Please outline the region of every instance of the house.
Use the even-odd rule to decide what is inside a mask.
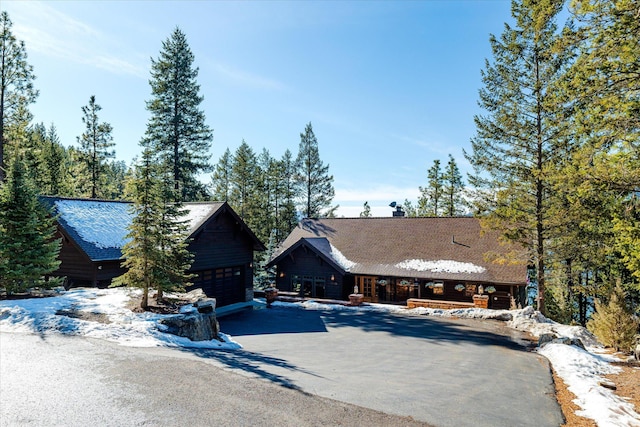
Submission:
[[[478,219],[470,217],[443,217],[413,218],[395,216],[386,218],[331,218],[302,220],[275,252],[268,265],[276,267],[276,285],[279,290],[314,298],[346,299],[357,290],[368,302],[404,303],[410,298],[471,303],[475,294],[489,295],[489,308],[509,308],[512,301],[526,305],[527,265],[517,248],[500,245],[497,233],[482,230]],[[493,263],[491,259],[501,259],[518,254],[516,261]]]
[[[60,254],[61,266],[52,275],[66,277],[68,286],[108,286],[112,279],[124,273],[122,266],[122,247],[127,241],[128,228],[133,218],[130,202],[64,198],[42,196],[41,200],[57,218],[57,236],[63,239]],[[186,213],[185,218],[189,226],[189,239],[188,250],[195,256],[190,271],[196,275],[191,288],[201,288],[208,296],[216,298],[218,307],[238,302],[251,301],[253,297],[253,254],[255,250],[262,251],[266,248],[226,202],[184,203]]]

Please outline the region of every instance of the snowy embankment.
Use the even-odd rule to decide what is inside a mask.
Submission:
[[[139,297],[141,291],[128,289],[111,289],[77,288],[55,297],[0,301],[0,331],[6,332],[47,333],[60,333],[68,335],[77,335],[108,340],[122,345],[136,347],[179,347],[221,349],[237,349],[242,347],[225,334],[220,334],[221,341],[196,341],[162,332],[165,326],[158,323],[160,319],[168,316],[149,312],[135,313],[126,307],[132,296]]]
[[[240,349],[241,345],[225,334],[220,334],[222,341],[209,341],[193,342],[188,339],[162,332],[164,326],[158,323],[165,315],[150,313],[133,313],[127,306],[132,296],[139,297],[139,291],[127,289],[74,289],[56,297],[0,301],[0,331],[46,334],[58,333],[104,339],[127,346],[148,347],[192,347],[218,349]],[[640,426],[640,416],[629,403],[615,395],[612,391],[599,385],[605,375],[618,372],[620,368],[612,365],[617,359],[613,356],[604,354],[604,350],[590,333],[581,327],[562,325],[547,319],[530,307],[519,310],[490,310],[473,308],[452,310],[417,308],[409,310],[399,306],[379,304],[369,304],[359,307],[321,304],[313,301],[296,303],[275,302],[274,306],[313,310],[351,310],[394,313],[405,315],[479,319],[504,321],[512,328],[530,333],[535,336],[551,333],[561,337],[580,338],[586,349],[564,344],[549,343],[538,349],[539,353],[548,358],[558,374],[577,397],[574,402],[583,409],[576,414],[595,420],[599,426]]]

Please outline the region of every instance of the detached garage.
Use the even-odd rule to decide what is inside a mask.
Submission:
[[[121,263],[123,246],[127,240],[128,228],[132,219],[129,202],[86,199],[76,199],[42,196],[41,201],[50,208],[57,219],[57,235],[63,240],[60,255],[61,265],[53,275],[66,277],[67,286],[92,286],[107,287],[112,279],[124,273]],[[252,264],[254,251],[262,251],[266,248],[226,202],[184,203],[186,212],[185,219],[189,225],[189,251],[195,255],[190,272],[196,275],[191,289],[200,288],[209,296],[217,298],[217,307],[253,300],[253,271]]]

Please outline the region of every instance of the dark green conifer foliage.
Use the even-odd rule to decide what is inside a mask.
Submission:
[[[451,217],[463,213],[463,201],[461,195],[461,193],[464,188],[462,177],[456,162],[452,155],[449,155],[449,160],[443,174],[443,206],[444,215]]]
[[[10,161],[6,181],[0,184],[0,285],[6,289],[8,294],[23,292],[31,287],[43,286],[52,287],[61,284],[61,279],[45,279],[47,275],[55,271],[60,263],[58,257],[61,245],[60,240],[55,238],[56,223],[38,199],[36,190],[30,181],[22,162],[17,156]]]
[[[439,216],[441,209],[441,205],[444,189],[444,179],[441,167],[440,160],[435,159],[433,165],[428,171],[428,183],[427,187],[418,187],[421,195],[418,201],[417,212],[418,216]]]
[[[231,187],[231,172],[233,164],[233,159],[229,148],[227,148],[215,166],[212,178],[212,194],[213,200],[228,202],[230,197]]]
[[[54,195],[63,195],[66,187],[67,159],[66,150],[60,143],[55,126],[52,123],[47,133],[46,144],[44,148],[44,159],[46,166],[44,181],[44,189],[43,194]]]
[[[96,103],[95,96],[90,96],[88,105],[82,107],[83,116],[82,121],[85,125],[85,130],[83,134],[77,138],[81,155],[81,161],[85,167],[84,169],[88,172],[88,180],[89,186],[87,195],[92,198],[105,197],[103,188],[106,184],[106,161],[115,157],[115,151],[111,148],[115,146],[111,133],[113,129],[109,123],[104,122],[100,123],[98,114],[102,107]]]
[[[231,172],[231,205],[241,218],[249,224],[251,220],[251,216],[255,211],[255,204],[258,187],[258,170],[257,159],[254,150],[243,140],[233,156],[233,162]]]
[[[329,174],[329,165],[325,166],[320,158],[318,147],[318,142],[312,128],[312,124],[308,123],[305,128],[305,132],[300,134],[299,152],[296,160],[297,178],[297,183],[301,200],[300,206],[303,217],[314,218],[331,215],[335,208],[330,208],[331,203],[335,194],[333,186],[333,176]],[[328,211],[322,211],[329,208]]]
[[[32,66],[28,64],[25,43],[16,39],[12,32],[12,23],[7,12],[3,10],[0,14],[0,183],[5,179],[6,149],[11,131],[16,131],[17,127],[26,127],[32,117],[27,108],[30,103],[34,102],[39,92],[33,88],[33,82],[35,78]]]
[[[558,48],[560,37],[555,23],[564,2],[559,0],[521,0],[512,2],[512,14],[516,21],[516,27],[506,26],[500,39],[490,36],[494,62],[487,61],[482,77],[484,86],[480,91],[480,105],[486,113],[475,117],[477,133],[472,140],[472,154],[464,154],[474,169],[474,174],[470,176],[470,184],[479,190],[475,196],[476,211],[487,215],[483,224],[502,230],[505,239],[523,244],[536,264],[538,295],[538,309],[544,313],[544,301],[547,252],[546,243],[550,237],[549,208],[552,196],[546,172],[554,167],[553,162],[559,158],[558,147],[565,143],[566,133],[565,108],[554,95],[553,89],[572,57]]]
[[[151,76],[150,83],[152,91],[152,99],[147,102],[147,109],[151,114],[147,127],[143,145],[152,147],[166,167],[171,170],[171,180],[179,195],[181,201],[203,200],[207,198],[206,188],[198,179],[198,174],[211,171],[209,162],[212,132],[205,122],[205,113],[199,108],[204,98],[199,93],[201,88],[197,82],[198,68],[193,68],[194,56],[187,42],[185,34],[177,27],[169,38],[163,42],[163,47],[157,60],[152,59]]]
[[[112,286],[128,286],[141,288],[143,292],[141,303],[141,308],[147,310],[149,291],[154,285],[161,258],[158,242],[160,238],[158,224],[161,217],[161,207],[162,203],[157,176],[157,172],[150,150],[145,149],[140,162],[135,168],[129,184],[133,201],[131,212],[134,216],[127,236],[130,240],[122,248],[124,261],[121,265],[128,270],[112,282]]]
[[[168,290],[181,289],[188,284],[190,277],[186,272],[190,267],[191,256],[186,249],[186,226],[183,220],[183,211],[182,204],[172,202],[175,192],[172,181],[167,179],[151,151],[148,147],[143,152],[141,160],[132,173],[131,179],[128,185],[133,201],[131,210],[133,217],[128,236],[130,241],[123,246],[123,265],[127,270],[124,274],[113,281],[113,286],[123,285],[141,288],[143,292],[141,307],[147,310],[149,291],[156,288],[158,303],[162,300],[164,291]]]
[[[280,160],[279,167],[280,174],[278,181],[281,186],[281,203],[280,203],[276,222],[277,226],[276,242],[279,243],[283,241],[296,226],[299,221],[296,205],[297,193],[296,178],[297,174],[296,165],[291,151],[287,149]]]

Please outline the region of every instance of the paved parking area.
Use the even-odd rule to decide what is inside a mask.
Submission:
[[[227,353],[193,350],[196,354],[226,368],[291,388],[392,414],[406,416],[438,426],[559,426],[564,420],[556,400],[548,362],[542,357],[528,350],[518,340],[520,334],[495,321],[450,320],[421,316],[410,316],[349,310],[319,311],[279,306],[273,308],[235,314],[220,319],[221,330],[243,345],[244,350]]]

